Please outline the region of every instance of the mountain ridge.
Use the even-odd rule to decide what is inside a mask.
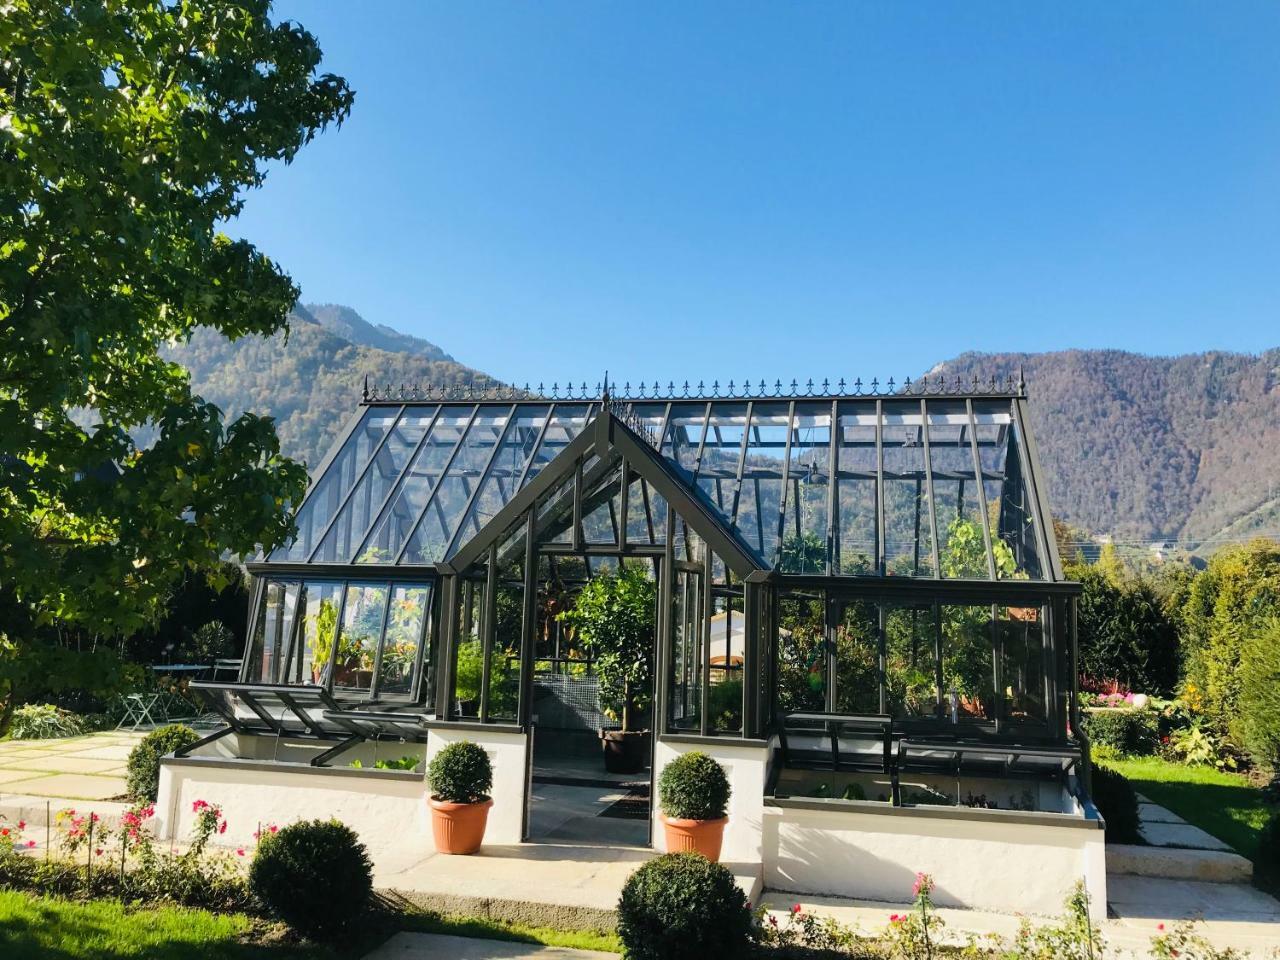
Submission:
[[[1068,350],[1039,353],[967,352],[937,363],[926,375],[1026,380],[1029,415],[1056,516],[1082,531],[1138,540],[1202,541],[1280,533],[1280,351],[1280,347],[1252,355],[1218,351],[1154,357],[1117,350]],[[481,371],[460,363],[433,342],[366,321],[353,308],[334,304],[306,304],[294,309],[288,334],[230,340],[204,330],[165,354],[189,369],[194,390],[233,416],[246,409],[275,416],[284,453],[315,467],[355,408],[365,376],[375,383],[454,385],[494,381]]]

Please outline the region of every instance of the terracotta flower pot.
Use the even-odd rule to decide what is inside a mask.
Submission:
[[[475,853],[481,846],[487,823],[488,812],[493,803],[491,797],[474,803],[460,803],[441,801],[432,797],[429,801],[432,814],[432,827],[435,846],[439,853],[467,855]]]
[[[698,820],[669,818],[664,814],[662,818],[664,826],[667,852],[696,852],[713,862],[718,862],[720,857],[724,830],[728,817],[711,820]]]

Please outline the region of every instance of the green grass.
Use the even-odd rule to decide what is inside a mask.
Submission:
[[[1218,771],[1214,767],[1177,764],[1153,756],[1120,760],[1106,760],[1105,765],[1117,770],[1129,780],[1138,792],[1226,843],[1239,853],[1252,860],[1256,854],[1258,835],[1273,811],[1263,802],[1260,789],[1250,785],[1243,775]]]
[[[401,930],[613,952],[621,952],[616,936],[588,931],[565,931],[486,920],[421,913],[374,912],[348,943],[332,946],[301,944],[284,933],[283,928],[242,914],[220,914],[178,907],[127,907],[113,900],[74,901],[0,889],[0,956],[7,960],[112,960],[127,958],[169,960],[356,960]]]
[[[9,960],[78,960],[128,958],[153,958],[159,960],[275,960],[286,957],[326,957],[328,953],[286,945],[258,945],[248,941],[262,930],[262,923],[240,914],[217,915],[204,911],[173,907],[130,909],[114,901],[75,902],[0,889],[0,955]]]

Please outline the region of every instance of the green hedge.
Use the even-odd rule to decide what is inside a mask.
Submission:
[[[160,765],[160,759],[167,754],[196,742],[201,737],[190,727],[179,724],[172,724],[157,729],[146,735],[130,753],[127,762],[127,792],[132,799],[139,802],[154,802],[157,796]]]
[[[249,872],[249,887],[273,912],[295,928],[307,934],[333,933],[343,930],[367,908],[372,892],[372,865],[366,849],[353,830],[336,820],[313,820],[291,824],[272,834],[263,836]]]
[[[746,956],[752,920],[746,897],[729,870],[692,852],[662,855],[638,868],[624,884],[618,907],[618,930],[628,960],[706,960]]]
[[[1107,747],[1121,755],[1149,755],[1155,752],[1159,742],[1159,715],[1155,711],[1143,709],[1093,709],[1085,712],[1082,721],[1085,733],[1092,745]]]

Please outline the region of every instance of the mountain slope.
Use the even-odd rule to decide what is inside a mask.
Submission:
[[[1280,349],[1256,356],[1215,352],[1169,357],[1151,357],[1116,351],[1071,351],[1037,354],[964,354],[937,367],[948,376],[1007,376],[1023,369],[1028,388],[1030,415],[1056,515],[1087,530],[1138,538],[1217,539],[1280,532]]]
[[[283,453],[315,467],[359,402],[364,377],[381,384],[462,384],[484,375],[453,360],[432,343],[389,331],[413,350],[390,350],[353,342],[335,330],[377,342],[397,342],[392,338],[379,339],[378,330],[349,308],[299,308],[291,315],[289,333],[266,338],[251,335],[232,342],[211,331],[199,330],[189,342],[171,347],[165,354],[189,369],[194,391],[223,409],[229,418],[247,410],[276,417]]]

